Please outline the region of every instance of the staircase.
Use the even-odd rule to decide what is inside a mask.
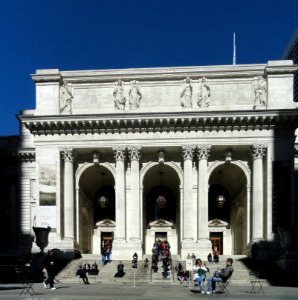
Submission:
[[[143,261],[138,261],[138,269],[132,268],[131,260],[121,260],[124,265],[125,276],[120,278],[115,278],[114,276],[117,270],[118,261],[112,261],[104,266],[103,268],[98,255],[87,254],[83,254],[82,258],[71,261],[56,277],[64,282],[75,283],[81,282],[80,278],[75,276],[78,266],[87,263],[91,265],[96,261],[98,265],[99,269],[98,275],[89,275],[88,278],[91,283],[133,283],[157,283],[179,284],[175,271],[170,270],[167,278],[163,278],[162,274],[163,270],[162,265],[162,261],[158,262],[158,272],[151,272],[151,264],[148,268],[144,268],[144,264]],[[234,271],[231,282],[232,285],[250,285],[249,271],[252,271],[240,260],[247,257],[244,255],[232,255],[228,256],[220,255],[218,264],[208,264],[210,271],[207,275],[207,277],[212,276],[217,269],[225,266],[226,259],[231,256],[234,260],[233,267],[234,267]],[[178,257],[174,257],[173,266],[176,266],[180,262],[185,270],[186,263],[183,261],[179,261]],[[265,279],[265,286],[270,284]]]

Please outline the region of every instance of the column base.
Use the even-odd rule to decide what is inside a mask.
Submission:
[[[142,246],[141,240],[132,240],[128,241],[119,239],[119,240],[115,239],[113,242],[113,245],[111,259],[114,260],[131,260],[135,252],[138,256],[138,260],[142,260],[143,259],[143,255]]]

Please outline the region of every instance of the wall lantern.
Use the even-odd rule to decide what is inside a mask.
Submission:
[[[164,208],[166,203],[166,200],[164,196],[158,196],[156,200],[156,204],[157,204],[159,208]]]
[[[98,203],[101,208],[106,208],[108,203],[108,199],[104,196],[102,196],[98,199]]]
[[[223,195],[219,195],[218,197],[217,195],[216,201],[215,199],[216,205],[218,208],[222,208],[224,205],[226,201],[225,197]]]

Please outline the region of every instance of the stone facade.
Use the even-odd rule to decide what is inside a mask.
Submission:
[[[222,254],[245,254],[253,243],[263,241],[272,241],[276,238],[277,228],[296,221],[294,215],[289,219],[288,214],[295,203],[292,183],[295,137],[298,119],[297,107],[293,100],[293,74],[296,68],[291,61],[271,61],[266,64],[224,66],[80,71],[38,70],[32,77],[36,86],[36,110],[22,111],[18,116],[21,126],[20,151],[34,154],[34,161],[20,163],[20,225],[21,238],[27,237],[27,245],[37,251],[36,246],[32,242],[32,226],[51,226],[49,248],[57,248],[67,251],[78,249],[85,253],[100,253],[103,241],[111,243],[113,259],[131,259],[133,253],[150,255],[155,238],[169,239],[172,254],[184,258],[191,252],[203,258],[215,248]],[[289,188],[286,199],[279,196],[283,188],[278,176],[279,171],[287,173]],[[284,205],[283,215],[278,215],[275,208]]]

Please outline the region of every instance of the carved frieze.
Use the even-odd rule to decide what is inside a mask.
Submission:
[[[180,96],[181,100],[181,106],[187,108],[191,108],[192,106],[192,99],[193,89],[191,84],[191,80],[188,76],[184,81],[184,87],[182,92]]]
[[[115,83],[115,87],[113,92],[114,100],[114,105],[116,110],[125,110],[126,102],[126,98],[124,94],[124,90],[122,81],[120,80],[119,80]]]
[[[263,108],[267,106],[267,95],[266,80],[261,76],[257,77],[256,77],[254,81],[254,97],[255,95],[254,102],[254,108]]]
[[[204,77],[199,81],[198,96],[198,106],[202,108],[205,107],[209,107],[210,101],[211,90],[209,86],[206,82],[206,78]]]
[[[71,90],[71,89],[66,82],[62,82],[62,83],[60,86],[60,113],[63,114],[72,114],[72,106],[73,96]]]
[[[142,94],[141,92],[137,81],[133,80],[131,83],[131,87],[129,91],[129,109],[133,110],[139,108],[140,106],[140,102],[142,98]]]

